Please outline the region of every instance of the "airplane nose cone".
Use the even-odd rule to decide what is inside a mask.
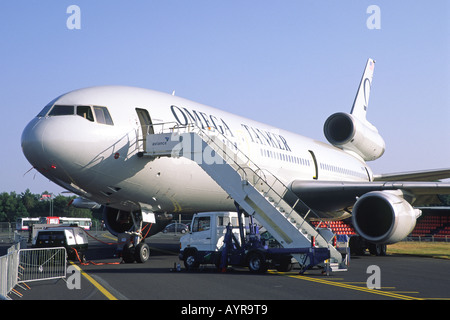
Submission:
[[[46,127],[46,123],[39,118],[35,118],[26,126],[22,134],[21,140],[22,150],[25,156],[30,163],[36,168],[40,168],[44,166],[43,155],[44,152],[43,139]]]

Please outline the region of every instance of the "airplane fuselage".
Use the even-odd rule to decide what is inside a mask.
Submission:
[[[234,211],[233,201],[196,163],[185,158],[141,158],[137,156],[142,147],[149,121],[157,131],[158,124],[173,125],[185,125],[192,123],[202,128],[211,127],[224,135],[261,168],[272,173],[287,185],[293,180],[350,181],[370,181],[373,173],[362,159],[340,149],[306,137],[175,96],[146,89],[120,86],[104,86],[77,90],[63,95],[52,101],[26,127],[22,136],[22,146],[25,155],[37,170],[56,184],[99,203],[121,210],[138,210],[143,203],[154,212],[167,213],[191,213],[205,211]],[[106,108],[112,121],[103,120],[100,107]],[[57,112],[54,106],[67,106]],[[142,115],[148,114],[149,119],[145,120]]]

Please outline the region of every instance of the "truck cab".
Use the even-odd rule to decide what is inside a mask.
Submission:
[[[232,231],[236,239],[240,239],[240,233],[239,229],[238,216],[236,212],[207,212],[205,213],[199,213],[194,215],[191,224],[190,232],[186,235],[180,238],[180,259],[184,260],[186,268],[190,269],[197,266],[202,263],[216,263],[216,256],[223,246],[228,224],[231,224]]]
[[[265,243],[270,241],[265,241],[260,237],[256,223],[254,223],[251,217],[245,218],[241,216],[240,220],[237,212],[210,212],[206,213],[200,213],[193,216],[190,233],[180,238],[180,253],[179,258],[184,261],[185,269],[190,270],[197,268],[202,264],[213,264],[220,270],[224,271],[228,265],[244,267],[248,267],[252,273],[263,273],[270,267],[274,267],[281,271],[289,271],[292,266],[292,257],[289,252],[284,252],[282,248],[269,248]]]
[[[238,214],[234,212],[208,212],[206,213],[199,213],[194,215],[191,224],[190,233],[180,238],[181,246],[182,250],[191,248],[195,248],[200,251],[218,251],[222,248],[227,225],[230,223],[233,228],[233,232],[238,239],[239,237]]]

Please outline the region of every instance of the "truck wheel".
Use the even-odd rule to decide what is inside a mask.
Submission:
[[[264,257],[261,253],[255,252],[249,254],[248,259],[248,267],[252,273],[264,273],[266,272],[268,268]]]
[[[288,258],[282,259],[276,269],[280,272],[288,272],[292,270],[292,266],[291,259],[290,257]]]
[[[184,261],[185,268],[188,270],[192,270],[198,268],[199,265],[196,251],[190,251],[185,254]]]
[[[135,259],[138,263],[143,263],[147,261],[149,259],[150,255],[150,249],[148,245],[143,242],[140,242],[136,247],[134,251]]]

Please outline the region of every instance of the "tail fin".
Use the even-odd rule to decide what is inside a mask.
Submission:
[[[367,121],[366,116],[369,99],[373,75],[374,70],[375,60],[369,58],[367,62],[356,96],[352,107],[351,114],[357,118],[362,121]]]

